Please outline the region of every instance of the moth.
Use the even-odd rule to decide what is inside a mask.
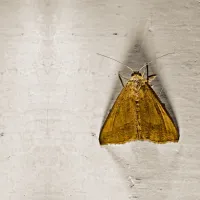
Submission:
[[[127,142],[134,141],[138,140],[143,141],[147,140],[156,143],[179,142],[179,131],[172,118],[159,98],[150,85],[150,83],[155,77],[155,75],[148,75],[148,65],[146,65],[147,71],[147,79],[138,71],[132,72],[131,77],[120,93],[115,102],[100,132],[99,141],[101,145],[112,144],[122,144]]]

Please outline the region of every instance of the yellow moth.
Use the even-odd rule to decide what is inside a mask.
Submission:
[[[144,75],[136,71],[132,73],[131,77],[125,86],[122,90],[115,102],[102,128],[100,133],[99,140],[101,145],[110,144],[121,144],[132,141],[141,140],[148,140],[157,143],[178,142],[179,138],[179,131],[165,107],[157,95],[151,87],[149,83],[154,76],[149,76],[147,71],[147,78],[144,78]],[[148,70],[148,64],[147,67]]]

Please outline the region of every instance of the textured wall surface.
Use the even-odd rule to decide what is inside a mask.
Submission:
[[[200,71],[199,67],[200,33],[200,2],[196,0],[171,1],[167,0],[150,0],[146,1],[132,0],[29,0],[15,0],[11,1],[1,0],[0,5],[0,150],[0,199],[7,200],[123,200],[129,199],[152,200],[195,200],[200,199],[200,133]],[[180,126],[180,141],[176,144],[157,145],[149,142],[135,142],[116,146],[100,147],[98,140],[100,129],[110,107],[121,89],[117,74],[120,71],[131,74],[118,63],[95,54],[101,53],[126,63],[134,69],[138,69],[150,58],[157,63],[153,65],[162,80],[162,86],[166,90]],[[154,58],[170,52],[175,53],[157,60]]]

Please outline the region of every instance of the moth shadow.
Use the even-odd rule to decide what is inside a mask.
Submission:
[[[165,189],[170,192],[174,178],[172,174],[169,181],[165,180],[168,174],[171,175],[172,170],[174,175],[179,169],[179,157],[173,151],[172,157],[170,162],[161,155],[159,149],[160,147],[163,148],[170,144],[159,144],[159,145],[149,142],[143,141],[145,142],[131,142],[127,144],[123,145],[111,145],[105,146],[106,149],[115,163],[119,166],[121,174],[125,179],[128,188],[130,189],[132,197],[129,199],[139,198],[143,196],[144,200],[147,195],[149,200],[150,198],[144,190],[146,187],[150,196],[158,192],[162,193],[162,190]],[[127,52],[127,55],[123,62],[125,64],[120,67],[120,74],[125,77],[124,82],[124,86],[131,75],[131,70],[124,65],[128,65],[134,71],[139,71],[145,63],[152,61],[149,67],[149,75],[153,74],[157,74],[157,78],[152,82],[153,86],[152,85],[153,89],[160,99],[169,113],[178,129],[179,128],[176,116],[169,97],[163,84],[162,77],[159,77],[159,68],[156,64],[156,58],[153,46],[153,41],[152,37],[145,37],[144,30],[138,30]],[[105,121],[107,116],[122,88],[120,81],[121,80],[117,80],[113,91],[110,96],[103,119],[103,124]],[[161,185],[155,188],[152,183],[160,183],[160,178],[162,178]],[[148,75],[144,67],[141,72],[143,72],[146,77]],[[167,199],[167,195],[161,195],[163,199]],[[152,196],[152,199],[157,199],[157,198]],[[176,147],[177,144],[171,144]],[[154,191],[158,189],[160,191]]]

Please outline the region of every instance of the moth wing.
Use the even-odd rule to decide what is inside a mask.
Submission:
[[[139,136],[140,140],[150,140],[156,143],[177,142],[178,142],[179,138],[178,128],[176,128],[175,124],[174,124],[172,119],[167,111],[165,107],[161,102],[156,94],[153,90],[147,83],[141,87],[139,94],[140,96],[139,106],[140,122],[140,132]]]
[[[137,119],[136,114],[136,105],[134,93],[134,88],[133,83],[132,81],[128,81],[126,85],[122,90],[114,104],[104,124],[101,130],[100,136],[99,138],[100,144],[118,144],[137,139],[137,129],[135,123]]]

